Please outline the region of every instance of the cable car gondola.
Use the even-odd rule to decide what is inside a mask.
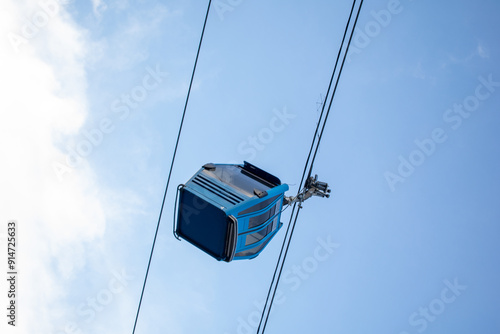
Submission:
[[[284,196],[284,192],[288,190],[288,185],[282,184],[278,178],[245,161],[243,165],[223,164],[206,164],[184,185],[178,186],[178,205],[177,222],[174,226],[174,236],[184,239],[207,253],[216,259],[228,262],[238,259],[250,259],[256,257],[265,247],[282,225],[280,219]]]
[[[282,184],[279,178],[245,161],[243,165],[229,164],[206,164],[185,184],[179,185],[177,189],[178,204],[177,219],[174,218],[174,236],[178,239],[184,239],[218,260],[229,262],[233,260],[250,259],[257,257],[282,226],[280,219],[283,205],[296,201],[301,202],[313,195],[328,197],[327,184],[313,179],[301,194],[296,197],[285,197],[284,194],[289,188],[287,184]]]

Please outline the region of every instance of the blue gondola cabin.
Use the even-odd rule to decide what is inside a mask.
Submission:
[[[276,234],[282,225],[280,219],[283,202],[284,194],[288,189],[288,185],[284,184],[276,177],[247,162],[242,165],[222,164],[206,164],[185,184],[178,187],[178,204],[177,219],[174,223],[174,235],[187,241],[218,260],[228,262],[239,259],[251,259],[256,257]]]

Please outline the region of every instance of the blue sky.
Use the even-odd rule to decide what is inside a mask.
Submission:
[[[310,199],[301,211],[267,332],[362,333],[498,333],[499,268],[500,198],[498,171],[500,167],[498,139],[500,94],[498,1],[373,0],[365,1],[313,171],[332,187],[331,199]],[[8,333],[131,333],[161,201],[207,5],[207,1],[47,1],[5,2],[0,5],[3,103],[1,127],[3,163],[0,214],[3,224],[13,218],[19,223],[19,326],[14,329],[2,322]],[[179,243],[171,234],[175,185],[186,182],[204,163],[240,163],[245,159],[274,174],[296,192],[350,7],[351,1],[270,1],[213,0],[169,192],[136,333],[253,333],[284,236],[284,228],[259,257],[251,261],[217,262],[185,241]],[[281,219],[288,224],[289,210]],[[4,245],[6,227],[0,233]]]

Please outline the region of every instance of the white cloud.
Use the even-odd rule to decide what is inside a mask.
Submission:
[[[464,64],[469,62],[477,57],[479,57],[485,59],[490,57],[489,49],[481,42],[477,40],[477,43],[475,47],[470,51],[470,53],[465,56],[459,56],[451,54],[450,53],[448,57],[450,62],[454,64]],[[447,63],[444,63],[443,66],[444,67],[448,65]]]
[[[478,42],[477,48],[476,51],[478,55],[482,58],[489,58],[489,51],[482,43]]]
[[[95,16],[99,18],[102,14],[107,8],[107,4],[102,0],[92,0],[93,11]]]
[[[63,8],[52,0],[52,14],[41,8],[37,1],[19,2],[12,0],[2,2],[2,13],[13,18],[2,25],[2,36],[16,36],[23,39],[21,44],[13,44],[11,39],[2,38],[0,42],[0,86],[2,93],[0,119],[0,153],[2,158],[0,164],[0,230],[5,231],[7,219],[17,219],[19,226],[18,256],[19,268],[19,322],[15,333],[55,333],[68,312],[67,307],[68,288],[86,264],[86,251],[92,241],[99,241],[105,231],[106,219],[92,171],[87,164],[82,164],[60,183],[52,167],[53,161],[64,161],[64,156],[58,147],[57,139],[75,135],[84,123],[87,113],[85,89],[86,85],[84,62],[88,42],[84,31],[73,23]],[[32,36],[23,35],[23,30],[31,24],[38,28]],[[2,281],[1,292],[6,291]],[[6,300],[3,296],[1,303],[5,305]]]
[[[156,4],[151,7],[147,7],[139,9],[129,10],[128,5],[115,2],[109,6],[121,16],[120,22],[116,24],[113,31],[102,37],[102,39],[92,45],[95,50],[96,55],[93,60],[105,63],[106,68],[120,71],[129,70],[139,63],[143,62],[149,58],[150,43],[159,32],[163,32],[162,25],[166,24],[166,20],[181,16],[183,12],[177,11],[171,11],[165,6],[161,4]],[[123,11],[127,11],[127,15],[123,15]]]

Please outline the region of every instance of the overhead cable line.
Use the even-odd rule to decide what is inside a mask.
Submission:
[[[338,65],[342,52],[354,10],[356,6],[356,0],[354,0],[351,9],[337,57],[325,98],[319,120],[313,138],[307,159],[304,168],[301,181],[299,186],[298,193],[300,193],[304,180],[307,168],[309,164],[308,179],[311,175],[313,166],[331,108],[334,97],[348,52],[362,6],[363,0],[360,1],[356,16],[351,30],[350,35],[344,54],[340,68],[337,75],[335,84],[324,120],[322,118]],[[296,213],[295,211],[297,203],[294,203],[290,219],[272,279],[257,331],[257,334],[261,333],[264,334],[269,316],[285,262],[293,234],[301,207],[300,202]],[[316,139],[322,120],[323,122],[320,134],[316,143]],[[310,164],[309,163],[313,149],[315,145],[314,154]],[[262,333],[260,331],[262,325]]]
[[[318,140],[308,173],[308,177],[311,176],[314,163],[324,131],[325,127],[335,95],[346,58],[348,54],[349,47],[353,37],[355,29],[360,13],[364,0],[361,0],[357,12],[356,16],[346,48],[337,79],[334,87],[328,108]],[[335,72],[337,65],[339,59],[337,58],[333,74]],[[342,41],[342,45],[344,43],[345,33]],[[354,9],[354,3],[357,1],[355,0],[353,4]],[[352,19],[350,15],[349,20]],[[339,56],[340,54],[340,49],[339,50]],[[325,102],[326,104],[326,97]],[[352,10],[351,13],[352,16]]]
[[[145,289],[152,258],[157,237],[161,221],[162,214],[164,207],[169,184],[171,177],[176,155],[180,138],[185,117],[195,73],[200,52],[205,30],[208,17],[211,5],[211,0],[209,0],[208,5],[200,38],[197,52],[193,68],[189,86],[186,98],[183,112],[179,128],[175,146],[173,153],[169,172],[165,188],[161,207],[158,219],[155,233],[152,245],[148,263],[145,275],[144,281],[138,306],[133,329],[132,334],[135,334],[138,319]]]

